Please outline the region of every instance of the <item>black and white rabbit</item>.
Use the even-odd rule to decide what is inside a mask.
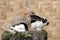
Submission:
[[[44,26],[48,25],[49,23],[47,19],[36,15],[35,15],[33,12],[31,16],[30,14],[31,20],[31,30],[42,30]]]

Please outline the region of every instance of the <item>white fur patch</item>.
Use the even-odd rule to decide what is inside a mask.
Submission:
[[[31,23],[32,30],[40,30],[47,24],[42,22],[42,21],[37,21],[33,23]]]
[[[16,27],[11,27],[12,29],[18,32],[25,32],[25,26],[22,24],[18,25],[14,26]]]

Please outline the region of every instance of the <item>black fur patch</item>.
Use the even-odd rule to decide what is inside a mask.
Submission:
[[[32,23],[36,22],[36,20],[31,20],[31,24]]]
[[[30,15],[31,19],[34,20],[42,20],[43,18],[36,15]]]
[[[22,24],[25,26],[25,30],[28,31],[28,27],[26,23],[19,23]]]
[[[36,15],[30,15],[31,19],[31,23],[38,21],[41,21],[45,18],[40,17]]]
[[[43,19],[42,22],[45,23],[47,22],[47,19]]]

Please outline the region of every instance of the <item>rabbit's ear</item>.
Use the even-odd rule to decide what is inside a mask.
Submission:
[[[29,13],[30,9],[30,5],[28,1],[26,0],[24,0],[24,4],[26,11],[28,11]]]

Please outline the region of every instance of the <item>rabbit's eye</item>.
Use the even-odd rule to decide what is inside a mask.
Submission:
[[[33,12],[30,14],[34,15],[36,13]]]
[[[11,30],[13,30],[12,28]]]

